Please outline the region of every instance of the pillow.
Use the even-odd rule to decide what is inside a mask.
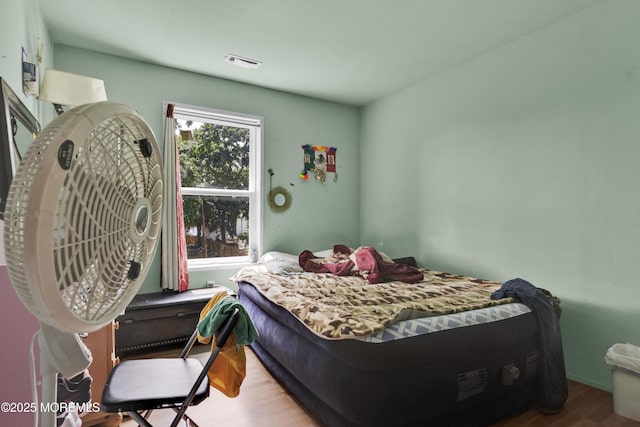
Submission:
[[[274,251],[265,253],[258,262],[264,264],[271,273],[279,275],[296,274],[304,272],[304,270],[299,266],[298,256],[286,253]]]
[[[320,251],[316,252],[313,252],[314,255],[319,258],[329,258],[333,253],[333,249],[327,249],[325,250]]]
[[[270,273],[278,275],[282,275],[295,274],[303,273],[304,271],[297,262],[295,263],[284,261],[270,261],[265,264]]]
[[[282,252],[274,251],[269,251],[262,255],[259,262],[282,261],[293,261],[298,262],[298,256],[291,254]]]

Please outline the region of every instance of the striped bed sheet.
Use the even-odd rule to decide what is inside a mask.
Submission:
[[[401,321],[395,323],[378,332],[359,338],[362,342],[379,343],[393,341],[399,339],[474,325],[495,322],[507,319],[531,312],[527,306],[521,303],[510,303],[497,306],[493,306],[469,311],[443,315],[426,317]]]

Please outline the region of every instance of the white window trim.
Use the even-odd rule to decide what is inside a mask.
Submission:
[[[263,197],[262,193],[263,183],[263,165],[264,117],[172,102],[165,102],[165,106],[170,103],[174,105],[174,118],[179,119],[191,118],[202,120],[215,120],[229,126],[244,127],[250,129],[252,133],[251,137],[253,142],[250,149],[250,164],[254,167],[250,168],[249,190],[210,189],[181,187],[182,195],[217,195],[249,197],[252,214],[249,219],[249,229],[252,233],[249,251],[249,256],[239,257],[222,257],[202,259],[194,259],[188,260],[188,271],[200,271],[239,267],[256,262],[263,252]]]

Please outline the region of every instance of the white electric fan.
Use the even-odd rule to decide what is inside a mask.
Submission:
[[[11,185],[5,213],[4,243],[8,269],[14,288],[24,304],[40,321],[39,345],[41,349],[42,402],[55,402],[57,371],[69,378],[85,370],[91,361],[91,354],[82,343],[78,334],[97,330],[121,314],[139,289],[153,259],[161,231],[162,193],[162,167],[156,140],[150,128],[135,110],[125,105],[111,102],[102,102],[76,107],[59,116],[41,131],[23,158]],[[43,413],[42,426],[55,426],[55,414]]]

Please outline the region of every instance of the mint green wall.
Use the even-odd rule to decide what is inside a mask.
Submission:
[[[293,199],[290,209],[280,214],[273,214],[266,203],[264,211],[264,249],[298,253],[305,249],[326,249],[339,242],[354,245],[359,241],[359,201],[357,196],[359,185],[359,153],[360,111],[356,108],[201,75],[56,44],[55,49],[55,68],[104,79],[109,100],[125,103],[137,109],[149,123],[162,145],[162,108],[164,100],[257,115],[264,117],[264,183],[267,193],[269,184],[267,169],[274,169],[273,186],[280,185],[288,189]],[[298,176],[303,166],[302,144],[337,146],[338,182],[328,181],[324,184],[317,181],[304,182]],[[235,269],[190,273],[191,287],[202,287],[207,279],[214,279],[217,283],[230,284],[229,279]],[[158,258],[140,292],[159,292],[160,264]],[[240,68],[237,72],[253,72]]]
[[[41,40],[43,47],[43,59],[40,65],[40,80],[45,69],[53,64],[53,47],[38,4],[37,0],[3,0],[1,8],[0,21],[0,76],[7,81],[14,91],[20,96],[22,101],[40,122],[48,122],[54,117],[55,112],[49,109],[50,105],[46,105],[33,96],[25,96],[22,92],[22,48],[26,49],[28,61],[36,63],[37,39]]]
[[[610,371],[602,359],[608,347],[617,342],[640,343],[640,284],[637,279],[640,262],[640,30],[640,2],[629,0],[610,0],[439,74],[364,108],[362,121],[361,186],[361,235],[363,244],[373,244],[394,255],[416,254],[420,265],[498,280],[522,277],[557,294],[563,301],[562,327],[568,375],[580,381],[610,390]]]
[[[265,186],[268,167],[275,169],[274,184],[286,186],[294,196],[292,208],[276,216],[265,207],[265,248],[289,251],[326,248],[337,242],[372,244],[393,256],[415,254],[422,265],[499,280],[520,276],[552,291],[563,299],[562,325],[568,373],[572,378],[610,390],[610,372],[602,360],[607,348],[616,341],[640,344],[640,286],[634,281],[640,250],[640,198],[635,190],[640,179],[640,54],[639,3],[633,0],[608,0],[549,27],[448,70],[366,107],[363,111],[345,106],[63,46],[55,46],[55,68],[103,78],[110,98],[134,106],[149,121],[157,136],[161,135],[163,99],[265,116]],[[53,64],[53,49],[35,0],[4,0],[0,17],[0,74],[19,92],[20,47],[34,51],[36,36],[46,43],[43,69]],[[302,182],[297,176],[302,164],[301,144],[338,146],[338,183]],[[16,315],[10,313],[12,328],[3,332],[10,334],[16,359],[4,364],[13,368],[2,376],[26,378],[26,345],[16,344]],[[200,286],[210,277],[224,284],[233,270],[191,273],[192,286]],[[24,102],[45,125],[54,115],[50,105],[25,97]],[[6,277],[6,269],[0,268],[1,301],[13,307],[18,304]],[[150,293],[159,289],[159,260],[141,291]],[[20,324],[32,328],[33,320],[27,312]],[[29,400],[14,389],[10,400]]]

